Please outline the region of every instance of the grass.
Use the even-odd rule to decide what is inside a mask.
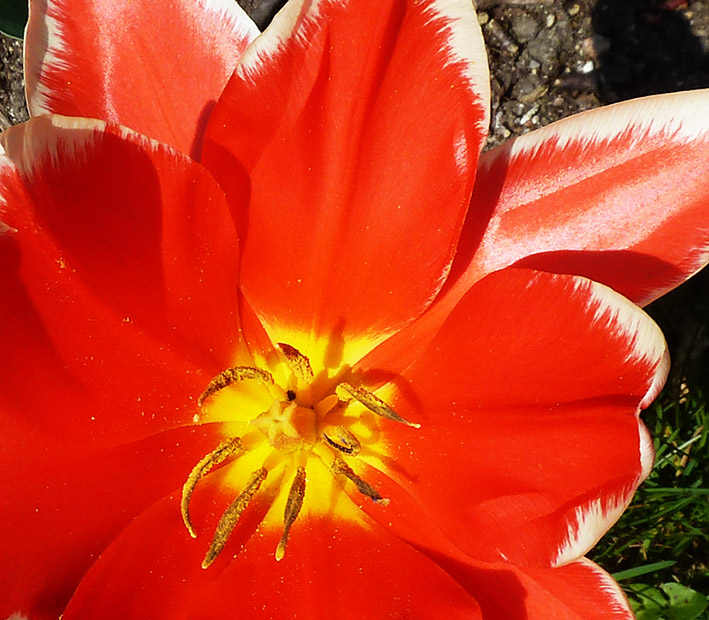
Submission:
[[[654,439],[656,461],[652,473],[637,493],[632,504],[617,524],[592,552],[591,558],[613,573],[631,598],[640,619],[690,620],[694,619],[709,620],[709,608],[694,616],[692,611],[662,608],[661,598],[667,603],[681,586],[701,595],[709,596],[709,274],[701,273],[691,281],[652,305],[648,310],[665,332],[673,359],[673,366],[667,385],[658,399],[642,416]],[[695,596],[695,612],[702,609]]]

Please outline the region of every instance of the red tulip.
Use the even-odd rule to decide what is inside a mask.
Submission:
[[[583,556],[618,518],[652,465],[652,444],[637,414],[658,394],[667,373],[666,345],[655,323],[621,294],[577,274],[594,275],[640,303],[677,284],[705,262],[707,182],[699,172],[707,154],[707,131],[696,109],[707,93],[660,97],[583,115],[484,155],[475,192],[472,187],[487,124],[487,70],[479,29],[468,0],[292,1],[259,37],[235,5],[215,0],[113,3],[102,0],[55,0],[32,6],[27,42],[28,90],[34,119],[2,135],[0,270],[0,371],[2,550],[0,617],[37,619],[388,618],[519,620],[632,618],[627,602],[610,577]],[[93,115],[101,121],[39,114]]]

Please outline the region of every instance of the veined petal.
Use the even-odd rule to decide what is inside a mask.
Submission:
[[[5,558],[0,566],[3,594],[0,604],[0,617],[6,618],[17,612],[35,620],[57,620],[85,572],[116,536],[136,515],[181,484],[194,462],[220,435],[219,425],[206,425],[201,427],[186,427],[156,435],[142,441],[104,450],[89,449],[48,443],[44,438],[34,437],[30,442],[24,433],[24,456],[0,459],[3,475],[0,481],[0,528]],[[14,441],[4,434],[3,444]],[[105,611],[97,616],[108,618]],[[4,433],[8,426],[3,422]]]
[[[82,117],[91,117],[127,126],[195,157],[199,155],[203,133],[208,117],[244,49],[258,33],[258,29],[234,0],[178,0],[167,2],[148,0],[115,1],[111,0],[32,0],[25,42],[25,64],[29,107],[32,114],[54,113]]]
[[[555,272],[583,275],[610,286],[639,304],[644,305],[686,280],[709,261],[709,178],[705,172],[709,153],[709,90],[655,96],[618,104],[576,115],[518,138],[482,155],[476,187],[451,277],[459,296],[476,280],[493,271],[512,264]]]
[[[235,545],[209,569],[203,570],[200,565],[209,542],[207,535],[201,545],[190,539],[179,517],[178,499],[172,496],[160,502],[140,515],[96,562],[82,582],[63,616],[64,620],[82,619],[95,616],[101,610],[110,609],[119,617],[159,617],[165,620],[216,620],[234,616],[252,619],[291,618],[298,620],[346,620],[353,617],[381,620],[399,616],[415,620],[482,619],[477,603],[459,584],[425,555],[387,533],[375,524],[344,522],[323,518],[299,519],[295,524],[285,557],[280,562],[273,558],[279,536],[278,532],[266,531],[253,536],[242,550]]]
[[[530,611],[530,617],[548,618],[553,617],[548,611],[553,604],[559,607],[558,617],[570,620],[576,618],[580,620],[634,620],[635,617],[622,590],[609,574],[594,563],[584,557],[575,562],[560,568],[551,569],[541,568],[525,568],[520,571],[526,573],[527,579],[521,579],[528,593],[528,607]]]
[[[62,435],[120,443],[166,427],[191,422],[198,396],[211,376],[233,362],[239,346],[237,279],[237,238],[222,192],[203,168],[185,156],[125,130],[96,121],[38,117],[3,134],[4,150],[0,171],[1,218],[7,229],[0,239],[0,303],[3,319],[0,323],[0,403],[6,410]]]
[[[668,371],[664,340],[657,326],[629,301],[605,287],[582,278],[510,269],[487,276],[466,294],[430,344],[394,382],[389,402],[403,417],[422,423],[418,432],[392,424],[382,429],[392,464],[379,480],[368,471],[365,476],[386,498],[394,495],[388,488],[395,483],[407,491],[453,543],[480,560],[542,565],[563,564],[577,559],[596,543],[627,505],[639,483],[648,475],[652,459],[651,443],[636,414],[660,388]],[[399,536],[406,537],[405,529],[395,523]]]
[[[437,561],[474,596],[479,603],[485,620],[634,620],[634,616],[623,593],[616,582],[598,566],[584,558],[562,568],[520,567],[500,565],[483,568],[466,561],[455,561],[439,556]]]
[[[247,51],[212,115],[205,139],[204,163],[218,178],[235,210],[243,239],[242,286],[247,299],[274,338],[289,341],[286,329],[327,337],[365,336],[375,342],[419,316],[439,289],[449,267],[472,186],[474,172],[487,121],[487,74],[483,41],[469,0],[375,1],[322,0],[314,2],[291,1]],[[241,194],[250,191],[248,204]]]

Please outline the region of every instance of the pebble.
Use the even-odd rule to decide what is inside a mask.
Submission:
[[[510,26],[512,33],[519,43],[525,43],[531,40],[538,34],[540,27],[536,19],[524,12],[517,12],[510,18]]]
[[[609,39],[600,35],[594,35],[584,39],[581,44],[581,49],[586,56],[594,59],[610,50],[611,44]]]
[[[2,129],[27,120],[28,116],[24,95],[24,81],[22,77],[22,64],[21,60],[22,48],[22,42],[0,35],[0,108],[3,112],[0,124]]]
[[[540,105],[539,103],[536,103],[522,116],[517,121],[519,125],[526,125],[535,115],[539,109]]]
[[[488,22],[487,27],[488,31],[495,40],[503,49],[505,51],[514,55],[519,51],[519,47],[516,43],[510,36],[502,25],[497,20],[493,19]]]
[[[592,60],[588,60],[579,67],[579,72],[583,74],[587,74],[592,72],[595,68],[595,64]]]
[[[528,43],[527,50],[531,57],[542,63],[543,66],[548,67],[555,66],[558,62],[558,50],[561,43],[552,30],[542,30],[533,40]]]
[[[546,94],[548,91],[548,84],[536,84],[531,80],[527,81],[523,79],[520,83],[524,87],[514,90],[512,94],[516,94],[519,101],[523,103],[530,103],[535,101]]]

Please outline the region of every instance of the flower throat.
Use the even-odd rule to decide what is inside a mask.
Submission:
[[[225,388],[247,381],[257,382],[267,389],[270,402],[264,402],[264,411],[249,421],[250,430],[240,436],[230,436],[200,460],[190,473],[182,489],[181,510],[183,521],[191,536],[196,539],[197,533],[190,516],[190,503],[196,486],[215,466],[234,461],[253,451],[259,450],[264,454],[263,463],[239,483],[240,492],[221,516],[202,564],[207,569],[221,553],[247,509],[262,496],[269,509],[286,478],[290,479],[281,526],[281,536],[275,551],[276,561],[284,557],[291,530],[303,507],[307,487],[306,465],[309,459],[319,459],[337,484],[352,483],[358,493],[381,505],[390,503],[374,487],[356,473],[346,459],[356,459],[362,450],[362,442],[350,428],[358,423],[362,428],[363,413],[374,414],[375,419],[384,419],[416,428],[421,426],[407,421],[384,401],[366,389],[344,381],[332,381],[323,391],[321,382],[317,381],[308,358],[293,346],[278,342],[278,350],[285,361],[291,375],[286,388],[277,382],[271,372],[255,366],[239,366],[228,368],[212,379],[198,399],[200,409]],[[285,461],[286,466],[274,492],[266,493],[261,489],[271,473]],[[363,426],[371,430],[372,422]]]

